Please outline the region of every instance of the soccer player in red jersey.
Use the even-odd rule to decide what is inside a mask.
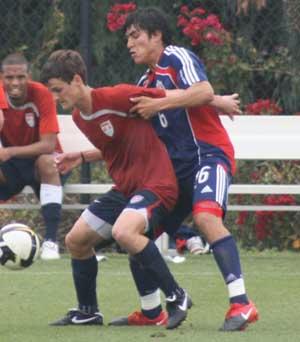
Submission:
[[[164,230],[172,234],[186,217],[192,212],[195,225],[210,245],[215,259],[228,290],[230,307],[226,314],[221,330],[226,331],[244,330],[249,323],[255,322],[258,318],[258,311],[247,295],[236,242],[225,225],[223,219],[226,212],[229,185],[235,171],[234,150],[229,137],[223,126],[215,107],[224,108],[224,98],[214,95],[212,87],[208,81],[203,63],[196,54],[189,50],[172,44],[172,34],[166,17],[158,8],[142,8],[128,15],[124,28],[129,52],[135,64],[147,65],[147,70],[138,84],[148,88],[160,88],[166,90],[168,96],[158,99],[143,97],[132,99],[136,104],[131,110],[146,119],[150,119],[156,132],[167,148],[170,157],[173,164],[179,185],[179,199],[172,213],[164,222]],[[144,317],[156,310],[159,305],[157,298],[157,287],[137,263],[130,266],[141,298]],[[146,295],[148,305],[143,309],[143,299]],[[113,324],[118,325],[119,320],[114,320]]]
[[[29,71],[29,63],[22,54],[9,54],[1,63],[2,79],[0,86],[0,106],[3,116],[0,115],[0,135],[2,146],[0,150],[0,200],[7,200],[22,191],[26,184],[32,187],[40,200],[42,213],[46,228],[45,240],[42,246],[41,258],[47,260],[60,258],[56,236],[61,214],[62,196],[62,187],[60,177],[53,158],[55,152],[62,152],[56,136],[59,130],[55,103],[52,95],[46,87],[40,83],[31,81]]]
[[[131,85],[122,84],[114,87],[105,87],[93,89],[86,85],[86,65],[78,52],[71,50],[58,50],[50,56],[41,73],[41,81],[45,83],[64,109],[74,108],[72,115],[75,123],[94,145],[98,150],[82,153],[73,154],[73,164],[82,159],[89,161],[103,159],[110,175],[115,184],[114,188],[102,197],[94,201],[82,214],[67,235],[65,240],[72,257],[72,271],[78,302],[78,308],[68,312],[66,316],[51,324],[56,325],[103,324],[103,317],[98,308],[96,293],[96,279],[98,267],[94,247],[102,241],[114,238],[122,248],[126,249],[132,259],[146,269],[153,278],[158,282],[166,297],[168,316],[167,329],[174,329],[186,318],[189,299],[187,294],[176,282],[154,242],[145,235],[158,225],[175,204],[177,199],[177,183],[173,168],[164,146],[158,138],[150,123],[139,118],[131,117],[128,114],[132,105],[129,98],[142,95],[157,97],[165,96],[165,91],[160,89],[147,89]],[[58,166],[63,172],[67,170],[72,158],[58,159]],[[166,316],[162,314],[160,323],[165,324]]]

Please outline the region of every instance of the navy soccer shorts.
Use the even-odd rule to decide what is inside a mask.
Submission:
[[[101,197],[93,201],[89,206],[82,214],[82,218],[86,221],[88,225],[106,240],[110,240],[112,237],[112,227],[118,217],[123,211],[132,210],[140,213],[145,219],[146,224],[145,233],[149,232],[159,225],[168,212],[163,205],[160,199],[152,192],[148,190],[142,190],[135,192],[131,197],[126,197],[121,193],[115,189],[113,189]]]
[[[202,160],[201,164],[194,174],[186,178],[179,181],[179,197],[175,207],[172,211],[163,221],[162,227],[169,235],[173,236],[182,223],[193,211],[195,212],[200,202],[215,202],[223,209],[223,216],[226,212],[228,199],[228,190],[231,180],[231,175],[223,159],[216,157],[210,157]]]
[[[0,185],[0,200],[6,200],[17,194],[22,191],[25,185],[29,185],[33,187],[37,186],[36,185],[35,168],[35,159],[31,158],[12,158],[7,161],[0,164],[0,168],[7,181],[5,184]]]
[[[0,200],[8,200],[13,196],[21,192],[26,185],[31,186],[38,198],[39,196],[40,182],[37,178],[35,167],[36,158],[12,158],[7,161],[0,164],[0,169],[7,181],[5,184],[0,184]],[[69,175],[69,174],[61,176],[61,181],[63,185]]]

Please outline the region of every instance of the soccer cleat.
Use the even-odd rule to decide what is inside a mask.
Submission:
[[[186,246],[188,250],[189,250],[191,254],[199,255],[200,254],[204,254],[208,253],[210,248],[209,244],[204,241],[200,236],[195,236],[190,238],[189,238],[186,243]]]
[[[54,326],[58,326],[77,325],[103,325],[103,316],[100,312],[96,312],[91,314],[83,312],[77,309],[71,309],[67,312],[66,316],[60,319],[49,324],[49,325]]]
[[[166,325],[168,320],[168,315],[166,311],[161,311],[160,315],[153,319],[151,319],[147,317],[140,311],[136,311],[126,317],[121,317],[113,319],[109,324],[109,325],[114,326],[144,326],[155,325],[157,326]]]
[[[161,313],[156,318],[152,319],[150,319],[144,315],[141,311],[136,311],[126,317],[125,316],[113,319],[109,324],[109,325],[114,326],[129,326],[127,325],[136,326],[141,326],[154,325],[158,326],[167,325],[168,319],[168,315],[166,311],[161,311]],[[189,310],[191,308],[193,304],[191,299],[188,295],[188,299],[187,304]]]
[[[52,241],[48,240],[45,240],[42,245],[40,258],[43,260],[55,260],[60,259],[59,249],[58,244]]]
[[[225,319],[223,326],[219,329],[222,331],[241,331],[246,328],[248,324],[253,323],[259,319],[259,315],[255,305],[251,302],[248,304],[233,303],[230,307],[226,314]]]
[[[177,327],[186,319],[188,310],[192,305],[192,303],[186,291],[184,290],[183,294],[179,297],[177,294],[173,294],[173,295],[166,298],[166,307],[168,314],[168,322],[166,328],[169,329],[173,329]]]
[[[187,240],[185,239],[181,239],[177,238],[176,241],[176,249],[179,254],[183,254],[186,248],[186,246]]]

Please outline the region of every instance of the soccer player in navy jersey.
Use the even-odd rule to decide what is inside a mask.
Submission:
[[[220,271],[228,288],[230,307],[226,314],[221,330],[228,331],[243,330],[248,324],[258,320],[258,311],[247,296],[236,243],[228,230],[224,225],[223,219],[226,211],[228,189],[235,171],[234,150],[228,135],[221,122],[216,108],[227,108],[228,98],[215,95],[206,75],[203,64],[193,52],[185,48],[172,45],[170,29],[166,17],[158,8],[142,8],[128,15],[125,25],[125,33],[129,52],[135,64],[144,64],[149,68],[137,84],[150,88],[158,88],[165,89],[167,94],[166,98],[152,99],[144,96],[130,99],[137,104],[130,110],[146,119],[150,119],[157,134],[166,146],[175,170],[179,185],[179,199],[172,213],[164,222],[164,230],[172,234],[191,211],[195,225],[210,245]],[[143,319],[135,323],[142,325],[154,313],[159,314],[161,309],[158,297],[158,285],[131,259],[131,269],[141,298]],[[132,319],[131,315],[111,321],[113,325],[130,323]]]
[[[159,97],[165,96],[164,89],[151,89],[123,84],[113,87],[105,87],[93,89],[86,85],[86,66],[79,53],[72,50],[59,50],[51,54],[41,73],[41,78],[65,110],[73,108],[72,116],[75,123],[97,149],[89,152],[79,152],[58,160],[58,167],[63,173],[80,161],[92,161],[101,159],[105,161],[109,174],[114,182],[114,188],[102,197],[94,201],[82,214],[66,237],[66,245],[71,254],[73,276],[78,302],[78,308],[69,311],[66,316],[51,324],[58,325],[103,324],[103,316],[99,311],[96,293],[96,279],[98,267],[94,247],[102,241],[114,238],[129,254],[131,258],[148,272],[158,282],[166,297],[168,316],[161,312],[159,324],[164,324],[169,329],[176,328],[186,318],[189,299],[187,293],[177,284],[154,242],[144,234],[160,223],[165,215],[171,211],[177,200],[177,183],[173,168],[164,145],[157,136],[151,124],[140,118],[127,117],[132,105],[130,97],[142,96]],[[164,167],[157,167],[157,161]]]

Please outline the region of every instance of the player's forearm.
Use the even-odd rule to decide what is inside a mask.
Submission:
[[[219,95],[214,95],[214,97],[211,103],[210,104],[216,108],[221,111],[226,111],[226,106],[227,104],[225,100],[224,102],[223,96]]]
[[[160,99],[161,103],[161,110],[171,109],[181,107],[193,107],[208,104],[213,100],[214,94],[213,89],[209,83],[209,82],[204,81],[195,84],[188,88],[184,89],[166,90],[166,97]]]
[[[43,154],[52,154],[55,150],[55,142],[53,143],[49,143],[44,141],[40,141],[26,146],[16,146],[6,147],[6,149],[10,156],[11,157],[28,158],[37,157]]]
[[[79,153],[81,154],[82,162],[93,162],[98,161],[103,159],[102,152],[98,149],[94,149],[90,150],[82,151]]]

